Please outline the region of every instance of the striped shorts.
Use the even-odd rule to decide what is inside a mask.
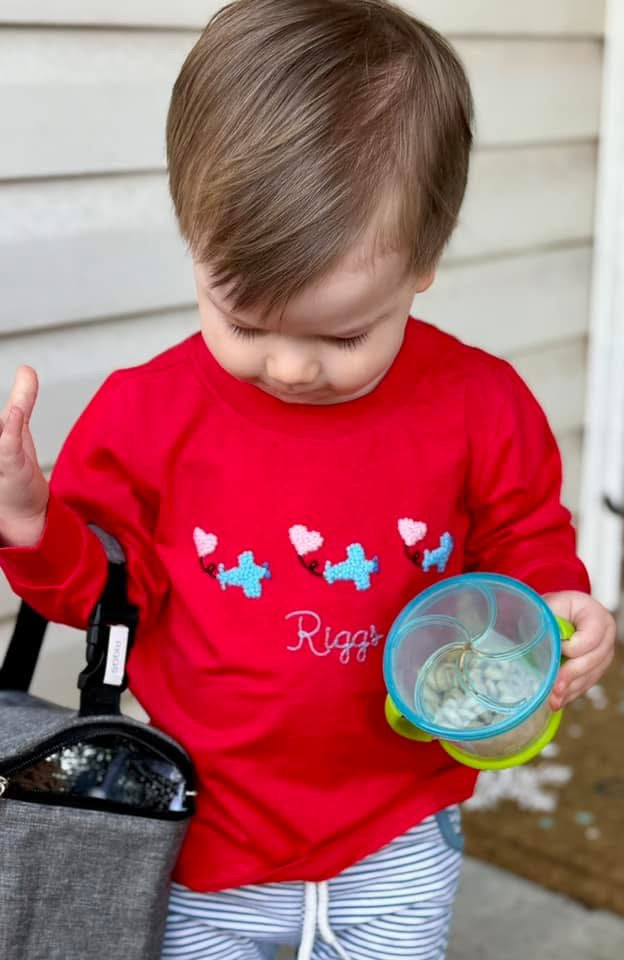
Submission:
[[[453,806],[429,818],[326,883],[288,882],[253,885],[211,893],[198,893],[178,884],[172,884],[162,960],[275,960],[280,944],[298,948],[297,960],[441,960],[445,957],[453,904],[462,860],[463,840],[459,807]]]

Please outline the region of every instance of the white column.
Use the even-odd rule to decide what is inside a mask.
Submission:
[[[598,189],[594,280],[591,313],[588,389],[581,511],[580,552],[589,569],[595,596],[613,610],[620,602],[624,520],[605,507],[605,496],[624,509],[624,0],[609,0],[607,11],[605,65]]]

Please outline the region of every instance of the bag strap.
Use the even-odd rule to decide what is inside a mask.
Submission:
[[[0,689],[28,691],[30,687],[39,656],[48,621],[23,601],[19,609],[12,636],[7,649],[3,664],[0,668]]]
[[[86,666],[79,675],[78,686],[81,691],[79,716],[120,714],[120,698],[128,683],[126,668],[138,621],[138,608],[130,604],[127,597],[127,579],[125,557],[118,541],[95,525],[89,524],[92,530],[103,544],[108,560],[108,574],[105,588],[89,619],[87,634]],[[0,673],[0,688],[28,692],[36,668],[48,621],[22,601]]]

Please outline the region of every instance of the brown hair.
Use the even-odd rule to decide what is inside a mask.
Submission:
[[[170,188],[180,228],[196,261],[209,263],[217,284],[227,284],[235,308],[281,303],[321,275],[352,247],[381,213],[379,234],[384,244],[405,252],[415,276],[434,268],[454,228],[465,190],[472,137],[472,99],[463,67],[449,44],[436,32],[386,0],[235,0],[214,16],[187,57],[175,84],[168,116],[167,136]]]

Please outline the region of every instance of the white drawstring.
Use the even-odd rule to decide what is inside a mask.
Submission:
[[[297,960],[311,960],[312,952],[316,929],[317,917],[317,888],[315,883],[307,881],[304,885],[304,910],[301,942],[297,958]]]
[[[339,943],[335,934],[331,928],[329,918],[329,892],[327,882],[315,883],[307,881],[304,885],[304,909],[301,944],[297,956],[297,960],[311,960],[314,941],[317,926],[322,939],[335,950],[340,960],[350,960],[349,956]]]
[[[331,928],[329,920],[329,891],[327,882],[323,882],[318,885],[318,923],[319,931],[325,943],[333,947],[341,960],[350,960],[350,957],[338,941],[336,936]]]

